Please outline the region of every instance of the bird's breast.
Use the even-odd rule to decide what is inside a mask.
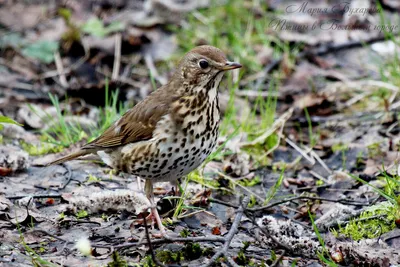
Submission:
[[[136,145],[132,144],[121,151],[123,162],[120,164],[124,171],[149,179],[156,181],[177,179],[187,174],[199,166],[213,150],[217,141],[218,135],[220,117],[217,96],[210,101],[206,93],[203,98],[197,98],[187,97],[177,101],[176,105],[171,107],[171,112],[167,114],[159,121],[153,134],[153,138],[147,141]]]

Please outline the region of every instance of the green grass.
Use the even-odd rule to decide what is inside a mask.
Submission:
[[[47,128],[41,132],[41,140],[59,147],[67,147],[84,139],[89,142],[96,138],[108,128],[126,109],[125,107],[118,103],[118,90],[109,93],[108,82],[106,82],[105,91],[105,107],[99,107],[100,113],[99,120],[96,126],[91,128],[86,132],[78,122],[66,122],[66,116],[73,116],[70,112],[62,110],[59,100],[56,96],[49,95],[51,101],[56,110],[57,115],[54,119],[49,113],[44,119],[53,126]],[[38,113],[31,107],[32,111]]]
[[[284,44],[275,37],[266,33],[273,15],[267,12],[267,5],[262,1],[253,1],[231,0],[222,5],[215,1],[211,1],[211,7],[193,12],[187,16],[187,22],[180,28],[172,28],[177,34],[178,45],[186,52],[193,48],[193,46],[204,43],[215,46],[227,52],[228,56],[233,56],[232,60],[238,60],[243,66],[243,72],[247,74],[253,74],[261,70],[263,66],[259,60],[257,49],[263,48],[266,49],[270,48],[275,51],[275,56],[279,57],[283,51]],[[262,13],[262,16],[255,16],[256,11]]]
[[[339,266],[331,259],[330,254],[327,248],[326,247],[325,242],[318,229],[314,221],[313,216],[310,212],[311,211],[308,211],[309,217],[314,231],[322,248],[322,251],[317,252],[317,255],[320,260],[328,266],[335,267]]]

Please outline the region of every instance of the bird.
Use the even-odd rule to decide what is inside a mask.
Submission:
[[[228,61],[223,51],[215,47],[207,45],[203,45],[194,48],[184,55],[168,82],[153,92],[126,112],[123,116],[116,121],[97,138],[83,146],[77,151],[47,164],[52,165],[59,164],[90,154],[98,154],[104,163],[117,170],[129,174],[138,176],[145,179],[145,193],[151,204],[151,211],[161,232],[166,233],[154,202],[153,183],[163,181],[175,182],[201,165],[214,149],[219,134],[220,112],[218,94],[218,87],[225,72],[242,67],[240,63]]]

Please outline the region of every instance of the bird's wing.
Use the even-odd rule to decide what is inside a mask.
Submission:
[[[94,149],[109,148],[124,145],[130,143],[151,139],[156,125],[161,118],[168,113],[171,104],[174,100],[175,96],[166,92],[168,91],[161,88],[154,92],[141,102],[140,102],[127,112],[117,121],[111,126],[100,136],[96,139],[82,147],[82,149]]]

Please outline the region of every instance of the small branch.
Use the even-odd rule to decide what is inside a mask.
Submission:
[[[115,36],[115,46],[114,57],[114,61],[112,75],[111,79],[114,81],[118,79],[120,70],[121,60],[121,44],[122,40],[121,33],[117,33]]]
[[[67,180],[62,187],[60,187],[61,190],[65,189],[66,186],[71,182],[72,176],[72,171],[66,164],[62,163],[61,166],[62,166],[66,169],[66,173],[63,174],[66,175]]]
[[[279,264],[283,257],[284,257],[285,251],[282,252],[282,253],[271,266],[270,264],[270,267],[275,267],[279,266]]]
[[[61,238],[46,231],[42,229],[33,229],[29,231],[28,230],[28,234],[30,231],[31,233],[35,232],[39,232],[51,237],[62,242],[67,243],[73,243],[75,242],[68,241]]]
[[[65,73],[65,72],[60,54],[58,53],[60,52],[55,52],[54,55],[55,62],[58,75],[59,75],[59,81],[62,87],[64,88],[68,88],[69,86],[69,85],[66,78]]]
[[[253,212],[261,211],[266,210],[278,205],[289,202],[297,200],[303,200],[301,199],[311,200],[324,201],[345,204],[357,206],[367,206],[371,204],[369,203],[363,203],[346,200],[338,200],[325,198],[306,196],[296,196],[298,197],[294,197],[275,202],[268,205],[263,206],[254,208],[247,209],[248,211]]]
[[[230,207],[237,209],[238,207],[237,205],[231,204],[232,203],[222,201],[217,199],[211,198],[209,198],[208,201],[211,201],[209,202],[220,204],[225,206]]]
[[[37,195],[21,195],[5,197],[10,200],[14,200],[21,199],[26,197],[30,197],[34,199],[47,198],[62,198],[62,195],[60,194],[41,194]]]
[[[154,61],[150,52],[146,52],[144,56],[145,63],[150,72],[150,73],[154,78],[155,79],[163,85],[167,83],[167,81],[165,77],[160,76],[155,66]]]
[[[176,238],[167,236],[162,239],[158,239],[152,240],[152,244],[161,244],[179,242],[217,242],[221,243],[225,242],[225,238],[216,236],[205,237],[190,237],[182,238],[180,237]],[[113,249],[127,248],[136,246],[145,245],[147,244],[147,241],[141,241],[139,242],[130,242],[117,245],[107,245],[95,244],[91,245],[94,247],[101,248],[109,248]]]
[[[157,265],[162,267],[166,266],[159,262],[154,252],[154,250],[151,241],[150,237],[147,223],[146,218],[146,216],[143,216],[143,220],[145,229],[145,234],[149,248],[152,258],[153,262]]]
[[[229,248],[231,242],[236,233],[237,233],[240,222],[246,208],[250,200],[250,199],[247,195],[243,200],[241,205],[238,209],[234,220],[232,224],[231,228],[225,238],[224,244],[221,250],[214,255],[209,261],[207,264],[201,266],[204,267],[208,267],[212,265],[218,258],[222,256],[226,256],[228,258],[227,252]]]
[[[267,210],[275,206],[289,202],[295,201],[296,200],[300,200],[304,199],[309,200],[314,200],[321,201],[332,202],[351,205],[358,206],[367,206],[371,204],[372,203],[364,203],[346,200],[338,200],[325,198],[306,196],[298,196],[290,198],[289,198],[269,204],[264,206],[246,209],[246,211],[252,212],[256,212],[260,211]],[[238,208],[238,206],[231,203],[212,198],[209,198],[209,201],[213,203],[217,203],[225,206],[234,208]]]

